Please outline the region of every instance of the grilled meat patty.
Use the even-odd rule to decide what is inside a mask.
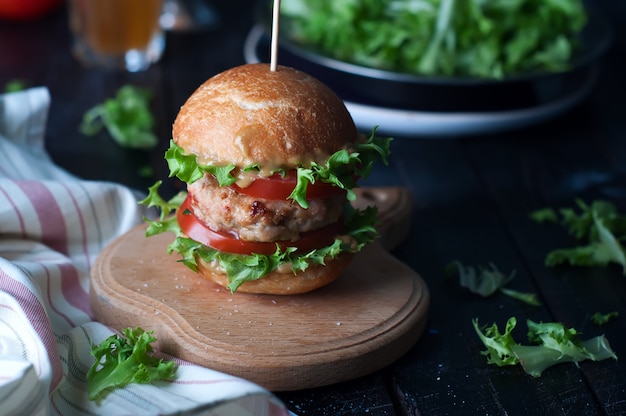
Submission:
[[[305,209],[291,200],[270,200],[241,194],[231,187],[220,187],[213,175],[206,175],[201,179],[187,186],[192,199],[192,207],[196,216],[208,226],[216,231],[229,232],[236,232],[242,240],[251,241],[268,242],[290,240],[298,240],[300,233],[314,230],[336,222],[341,216],[346,199],[342,193],[329,198],[309,200],[309,207]]]

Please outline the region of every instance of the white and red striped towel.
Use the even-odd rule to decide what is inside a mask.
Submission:
[[[143,213],[135,192],[118,184],[80,180],[53,164],[44,149],[44,135],[50,98],[46,88],[35,88],[0,96],[0,415],[142,415],[146,414],[231,415],[261,415],[276,416],[289,414],[281,402],[269,392],[250,382],[179,360],[176,380],[172,382],[161,381],[146,385],[135,384],[112,392],[99,404],[87,400],[85,376],[94,359],[90,354],[91,344],[98,344],[114,332],[94,321],[88,300],[90,267],[103,247],[141,221]]]

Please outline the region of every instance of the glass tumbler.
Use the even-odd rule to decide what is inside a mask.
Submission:
[[[159,60],[165,47],[165,36],[159,22],[163,9],[163,0],[68,0],[70,28],[73,36],[73,55],[86,66],[114,70],[123,70],[134,72],[145,70],[152,64]]]

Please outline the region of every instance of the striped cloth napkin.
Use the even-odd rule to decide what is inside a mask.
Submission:
[[[136,384],[114,390],[99,404],[87,399],[86,373],[95,360],[90,354],[91,344],[97,344],[115,332],[95,321],[89,306],[89,271],[97,255],[106,245],[141,221],[143,209],[137,202],[139,194],[118,184],[80,180],[54,165],[44,149],[44,136],[50,99],[46,88],[34,88],[0,96],[0,415],[170,415],[257,415],[280,416],[290,414],[275,396],[253,383],[161,354],[163,358],[175,360],[179,366],[175,381],[159,381],[144,385]]]

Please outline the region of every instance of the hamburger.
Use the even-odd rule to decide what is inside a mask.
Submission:
[[[328,284],[340,276],[355,254],[376,237],[376,209],[355,210],[350,203],[359,179],[367,176],[378,158],[387,163],[390,139],[377,138],[375,127],[369,135],[360,134],[342,100],[324,84],[310,75],[289,67],[279,66],[273,72],[268,64],[246,64],[222,72],[207,80],[183,104],[173,124],[171,145],[165,154],[171,177],[176,177],[187,184],[187,190],[166,202],[158,194],[159,182],[152,186],[144,204],[161,208],[161,218],[149,222],[146,236],[168,231],[174,232],[177,238],[168,246],[168,251],[181,253],[181,263],[212,281],[232,291],[272,294],[298,294],[308,292]]]

